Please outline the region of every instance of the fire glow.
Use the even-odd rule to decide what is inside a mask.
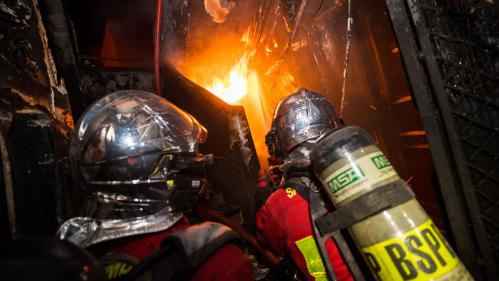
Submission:
[[[296,87],[294,77],[284,70],[275,80],[276,84],[269,84],[270,78],[267,72],[260,73],[251,67],[256,55],[265,55],[250,47],[252,45],[249,27],[242,36],[225,38],[220,38],[207,44],[208,48],[194,54],[183,68],[183,74],[187,77],[219,98],[227,104],[240,106],[244,107],[246,115],[259,161],[261,167],[268,167],[268,152],[265,143],[265,135],[270,128],[272,110],[275,105],[274,103],[282,97],[294,91]],[[274,49],[278,47],[278,43],[274,40],[271,45]],[[264,94],[265,89],[272,92],[272,96]]]
[[[249,124],[261,167],[266,167],[268,155],[265,143],[265,134],[269,129],[267,125],[270,123],[269,117],[264,112],[262,96],[262,92],[259,79],[257,72],[249,67],[249,63],[251,56],[251,52],[244,52],[241,56],[234,64],[226,68],[229,69],[224,76],[202,77],[193,77],[197,83],[228,104],[243,106],[245,109],[247,120]],[[223,65],[223,62],[218,62],[218,66]]]
[[[230,70],[227,76],[222,78],[218,77],[214,77],[211,84],[204,87],[215,95],[223,100],[227,103],[232,104],[237,104],[248,92],[248,61],[249,59],[248,54],[244,54],[234,66]]]

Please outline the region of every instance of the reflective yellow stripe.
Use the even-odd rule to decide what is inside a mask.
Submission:
[[[314,277],[316,281],[327,281],[327,278],[324,266],[321,259],[319,252],[314,239],[312,236],[308,236],[295,242],[298,248],[304,257],[306,262],[308,271],[310,275]]]

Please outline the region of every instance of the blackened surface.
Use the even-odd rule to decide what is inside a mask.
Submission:
[[[79,77],[77,61],[75,54],[71,29],[66,18],[66,14],[62,0],[42,0],[39,2],[42,15],[42,19],[46,27],[47,35],[49,43],[59,75],[64,79],[71,104],[71,107],[74,118],[77,119],[85,108],[82,107],[81,92],[79,86]]]
[[[209,170],[209,181],[213,188],[222,192],[226,203],[240,207],[246,224],[251,228],[254,223],[255,210],[254,205],[254,191],[257,181],[259,166],[249,127],[244,112],[243,108],[226,104],[222,101],[201,87],[190,81],[175,70],[171,65],[163,64],[161,70],[165,88],[163,93],[167,99],[196,117],[208,130],[208,137],[206,143],[201,145],[200,149],[202,153],[213,153],[216,158],[215,165]]]
[[[55,168],[56,168],[54,142],[55,133],[48,115],[40,110],[32,108],[25,108],[15,112],[13,121],[7,141],[11,160],[13,181],[15,188],[16,216],[17,234],[21,236],[30,235],[55,233],[58,225],[56,217]]]
[[[3,172],[3,169],[4,165],[3,161],[0,161],[0,207],[0,239],[10,239],[11,237],[9,226],[9,221],[7,208],[7,204],[5,190],[5,183],[4,185],[5,176]]]
[[[81,70],[81,81],[80,81],[83,98],[83,108],[87,108],[92,103],[105,95],[119,90],[134,89],[154,92],[154,78],[152,72],[147,70],[121,69],[113,69],[97,67],[83,67]]]
[[[2,98],[10,105],[2,110],[12,115],[14,125],[9,129],[2,126],[2,133],[8,136],[9,155],[12,160],[12,168],[14,172],[14,191],[15,205],[20,207],[16,209],[16,217],[21,218],[17,223],[19,235],[40,234],[52,234],[57,218],[64,216],[62,209],[58,209],[62,188],[60,183],[64,181],[64,177],[56,177],[56,174],[63,175],[62,170],[57,172],[55,166],[62,167],[65,155],[65,143],[72,124],[72,118],[68,100],[64,85],[58,78],[47,43],[47,39],[36,1],[20,0],[3,0],[0,6],[0,87],[10,89],[2,93]],[[47,127],[33,126],[39,122],[49,126]],[[37,206],[37,210],[31,209],[30,206]],[[41,193],[32,193],[35,189]],[[40,164],[40,169],[34,166]]]
[[[57,202],[60,190],[56,182],[56,153],[54,139],[57,135],[50,117],[41,106],[37,107],[28,105],[18,95],[2,90],[0,113],[2,117],[1,128],[2,134],[5,138],[8,150],[14,190],[14,196],[16,236],[44,234],[53,234],[58,224],[57,219]]]
[[[38,7],[34,7],[32,2],[27,0],[9,1],[3,1],[0,7],[1,20],[0,29],[0,88],[12,88],[13,92],[21,96],[28,103],[45,107],[47,112],[56,120],[55,125],[62,134],[66,134],[69,129],[65,121],[65,113],[69,112],[69,103],[64,87],[60,85],[51,58],[50,50],[46,49],[46,34],[38,14]]]
[[[186,50],[188,30],[189,6],[189,1],[181,0],[175,0],[173,1],[165,1],[166,7],[163,9],[161,34],[162,38],[166,38],[161,47],[161,53],[167,56],[170,62],[178,69],[182,69],[186,58]]]
[[[426,122],[425,127],[429,136],[439,136],[440,140],[432,141],[432,153],[435,159],[439,158],[437,170],[438,175],[458,249],[467,254],[462,257],[477,280],[496,280],[498,273],[497,265],[499,256],[499,195],[497,187],[499,180],[499,139],[498,135],[499,119],[498,30],[498,21],[494,6],[483,1],[421,1],[388,1],[399,42],[417,41],[420,49],[414,48],[415,42],[410,50],[401,49],[410,76],[415,98]],[[406,7],[412,23],[402,23],[400,15],[405,13]],[[411,29],[411,24],[415,27],[412,34],[406,31]],[[420,63],[415,61],[416,55]],[[431,95],[426,94],[431,90]]]
[[[460,178],[463,183],[465,198],[468,205],[483,261],[487,269],[489,279],[496,278],[499,272],[496,266],[499,262],[499,193],[498,187],[499,182],[499,25],[497,14],[482,1],[465,1],[461,2],[445,1],[417,1],[412,10],[413,19],[420,30],[426,26],[428,32],[424,35],[420,33],[421,40],[429,40],[432,48],[423,49],[438,103],[447,126],[451,146],[454,152]]]
[[[28,90],[37,90],[39,96],[45,90],[48,84],[46,77],[45,69],[42,52],[34,52],[31,50],[42,50],[43,48],[39,39],[38,29],[36,27],[36,16],[34,12],[30,1],[3,1],[0,7],[1,22],[0,29],[0,50],[1,54],[0,59],[0,84],[3,88],[12,85]]]
[[[12,178],[11,173],[4,171],[4,167],[10,167],[10,161],[8,155],[8,151],[2,149],[0,152],[1,159],[0,164],[0,238],[7,239],[12,237],[11,233],[7,198],[6,181]],[[8,89],[0,89],[0,136],[4,142],[11,126],[13,117],[12,106],[12,98],[17,97]],[[6,159],[8,163],[4,163],[5,159]],[[0,144],[1,145],[7,145],[5,144]]]
[[[42,91],[47,89],[46,75],[44,72],[43,57],[43,53],[39,52],[35,53],[31,51],[34,47],[40,49],[41,45],[38,39],[39,35],[37,29],[32,27],[37,23],[32,19],[35,17],[31,6],[21,1],[7,1],[2,3],[0,10],[1,17],[0,34],[0,61],[0,86],[9,89],[1,93],[6,98],[11,93],[10,88],[13,87],[26,89],[26,92],[33,92],[32,95],[36,97],[42,95],[45,101],[48,99],[47,95]]]

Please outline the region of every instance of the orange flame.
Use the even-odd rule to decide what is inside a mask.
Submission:
[[[249,68],[248,63],[252,53],[248,52],[243,54],[240,58],[223,77],[215,77],[211,78],[211,82],[199,84],[221,99],[230,104],[243,106],[246,110],[246,115],[253,138],[254,144],[257,152],[261,167],[268,167],[267,161],[268,155],[265,143],[265,134],[268,130],[267,125],[270,121],[267,117],[262,106],[262,94],[257,73]],[[203,81],[201,78],[196,81]]]
[[[214,77],[211,84],[206,86],[205,88],[226,102],[230,104],[235,104],[243,98],[247,94],[248,90],[248,83],[247,79],[248,73],[248,62],[249,58],[247,54],[244,54],[236,64],[230,70],[228,75],[222,78],[218,77]]]
[[[224,39],[217,38],[217,41],[211,44],[207,44],[208,48],[195,53],[195,57],[191,57],[190,63],[183,68],[183,74],[196,83],[212,93],[228,104],[244,106],[246,115],[261,168],[267,168],[268,164],[267,160],[269,156],[265,142],[265,135],[268,131],[271,121],[271,114],[276,102],[283,96],[293,92],[296,88],[294,77],[288,72],[281,73],[278,79],[269,79],[270,75],[275,75],[271,69],[259,76],[256,70],[250,68],[249,62],[258,52],[251,47],[251,34],[249,27],[239,39],[244,45],[236,43],[235,39],[231,37]],[[278,47],[278,43],[274,40],[267,46],[267,55]],[[268,81],[277,81],[271,86]],[[239,55],[236,60],[234,60],[235,53]],[[272,94],[265,95],[265,92],[272,92]]]

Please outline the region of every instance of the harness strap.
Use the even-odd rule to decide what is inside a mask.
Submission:
[[[307,201],[309,201],[309,189],[305,184],[300,181],[299,182],[299,178],[294,178],[292,179],[297,179],[297,181],[289,180],[284,183],[277,188],[282,189],[293,188],[299,195]]]
[[[296,242],[296,244],[304,256],[307,264],[307,269],[312,276],[318,281],[336,281],[337,279],[327,251],[325,247],[325,242],[330,237],[324,237],[316,235],[317,230],[314,221],[326,214],[326,208],[320,194],[319,190],[311,180],[311,174],[307,171],[294,171],[289,175],[287,177],[285,182],[280,188],[288,188],[290,187],[296,190],[299,195],[309,203],[310,219],[312,224],[313,236],[309,236],[301,240]]]
[[[410,188],[402,181],[397,181],[378,188],[346,204],[335,211],[321,218],[317,219],[316,223],[319,230],[322,235],[326,235],[350,226],[364,219],[387,209],[397,206],[414,198],[414,194]]]
[[[312,181],[313,177],[305,171],[300,171],[300,173],[293,173],[293,177],[289,176],[282,188],[291,187],[295,189],[303,198],[309,202],[310,217],[312,224],[312,228],[316,245],[322,261],[326,275],[321,277],[331,280],[329,281],[336,281],[337,279],[325,245],[326,240],[331,237],[335,242],[344,259],[347,264],[350,271],[356,280],[363,281],[364,279],[363,275],[349,247],[344,239],[342,234],[338,231],[322,235],[322,232],[318,223],[327,213],[327,208],[320,192],[320,188]]]
[[[227,243],[232,242],[241,243],[240,238],[228,227],[219,223],[209,222],[204,222],[176,232],[164,239],[159,250],[150,255],[136,266],[126,275],[121,280],[126,281],[139,280],[147,271],[151,271],[150,281],[185,280],[189,280],[199,266],[200,266],[213,254],[218,251],[221,247]]]
[[[336,281],[337,279],[333,266],[326,248],[325,247],[325,243],[329,236],[324,236],[318,235],[319,233],[315,221],[326,213],[324,203],[319,192],[309,188],[309,201],[310,217],[312,224],[312,228],[314,235],[315,241],[327,273],[327,277],[326,278],[330,281]]]

